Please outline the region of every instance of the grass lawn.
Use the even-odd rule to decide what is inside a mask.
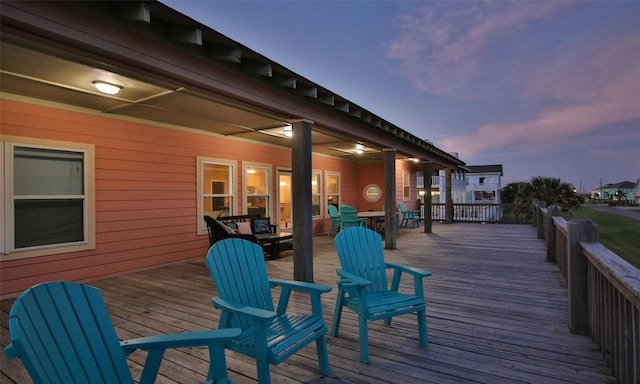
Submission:
[[[598,224],[599,240],[602,244],[640,270],[640,221],[606,212],[599,211],[585,206],[573,211],[571,217],[566,219],[590,219]]]

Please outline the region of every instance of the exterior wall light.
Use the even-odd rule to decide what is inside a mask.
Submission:
[[[93,81],[93,83],[97,90],[103,93],[110,95],[114,95],[118,94],[123,87],[121,86],[102,81]]]

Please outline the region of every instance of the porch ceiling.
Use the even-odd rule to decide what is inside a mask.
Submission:
[[[30,48],[3,40],[0,47],[2,54],[0,60],[0,82],[2,92],[40,99],[100,111],[107,113],[197,129],[217,134],[260,142],[278,146],[291,147],[291,141],[283,132],[290,118],[286,116],[277,116],[270,112],[239,104],[221,97],[215,98],[177,84],[158,84],[89,64],[85,58],[65,56],[47,53],[45,48]],[[375,160],[383,158],[381,149],[360,141],[365,146],[362,156],[355,153],[356,139],[337,136],[315,127],[312,133],[313,152],[327,155],[352,158],[356,160]],[[98,92],[92,84],[96,79],[123,86],[119,95],[111,96]]]

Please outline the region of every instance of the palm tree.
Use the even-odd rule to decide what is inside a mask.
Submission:
[[[500,194],[501,202],[506,203],[523,203],[522,197],[528,193],[523,192],[529,188],[530,184],[526,182],[515,182],[507,185],[501,189]]]
[[[626,200],[626,195],[627,195],[624,191],[619,189],[619,190],[616,191],[614,196],[615,196],[618,201],[624,200]]]
[[[547,206],[555,204],[559,205],[566,211],[580,206],[580,199],[572,185],[564,182],[557,178],[542,177],[538,176],[531,179],[530,182],[509,183],[501,192],[501,198],[504,203],[530,203],[535,199],[546,202]]]

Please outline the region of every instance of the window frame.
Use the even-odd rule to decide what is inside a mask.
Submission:
[[[402,174],[402,182],[403,200],[409,200],[411,197],[411,175],[409,172],[403,171]]]
[[[323,217],[323,206],[326,202],[323,203],[322,194],[323,190],[322,175],[322,170],[312,170],[312,181],[311,179],[312,185],[311,191],[312,197],[312,206],[313,204],[313,196],[317,197],[319,202],[319,215],[313,215],[312,211],[312,219],[318,219]],[[313,193],[313,183],[315,177],[318,189],[317,193]]]
[[[243,214],[248,214],[248,197],[265,197],[265,215],[262,217],[271,217],[272,212],[273,194],[273,174],[271,165],[262,163],[247,163],[243,163],[243,171],[242,178],[243,192],[242,196],[243,200]],[[248,168],[263,169],[266,173],[265,178],[266,184],[264,193],[258,193],[248,194]]]
[[[196,182],[197,194],[197,200],[196,204],[197,212],[197,221],[198,225],[197,232],[198,235],[208,235],[207,225],[204,219],[204,198],[225,197],[229,197],[231,200],[229,215],[233,215],[235,211],[235,206],[238,202],[235,200],[236,192],[237,178],[236,173],[237,165],[237,161],[217,158],[199,156],[196,158],[197,164],[197,178]],[[213,194],[215,193],[207,194],[203,193],[205,181],[204,178],[204,164],[224,165],[229,167],[229,192],[225,194]],[[208,184],[213,180],[207,180]]]
[[[0,261],[13,260],[91,250],[96,249],[95,186],[95,145],[90,144],[14,136],[2,135],[0,139],[0,165],[4,187],[0,193],[4,213],[2,216],[3,230],[0,236],[0,248],[3,252],[0,256]],[[14,147],[35,148],[56,151],[63,151],[83,153],[83,193],[74,198],[82,198],[83,240],[75,242],[40,245],[16,249],[15,245],[14,174]]]
[[[325,203],[327,204],[324,209],[324,213],[325,217],[330,217],[328,210],[328,204],[329,196],[338,196],[338,203],[337,207],[339,212],[341,203],[342,205],[341,192],[341,173],[332,171],[325,171],[325,185],[324,185],[326,193],[325,196]],[[336,193],[330,193],[328,188],[329,182],[329,178],[333,176],[337,176],[338,192]]]

